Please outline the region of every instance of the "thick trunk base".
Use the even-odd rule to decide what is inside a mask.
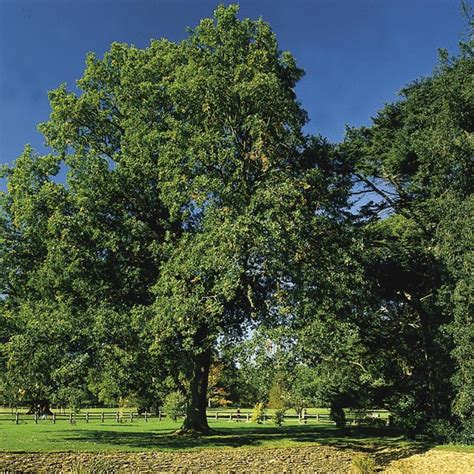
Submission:
[[[179,436],[194,436],[196,437],[212,435],[216,433],[216,432],[209,427],[187,428],[183,426],[183,427],[174,432],[174,435]]]
[[[207,419],[206,410],[206,405],[201,403],[200,402],[197,406],[192,403],[188,407],[186,417],[182,425],[176,434],[183,435],[203,435],[212,434],[213,430],[209,427]]]
[[[53,415],[53,413],[50,408],[50,404],[48,400],[43,399],[41,400],[34,400],[31,404],[29,410],[26,414],[35,414],[35,413],[41,416],[46,415]]]
[[[175,432],[176,435],[185,435],[196,436],[209,435],[215,433],[209,426],[207,420],[205,408],[203,410],[199,410],[199,412],[190,413],[189,411],[180,429]]]
[[[190,380],[190,386],[188,404],[186,412],[186,417],[181,428],[175,433],[179,435],[194,435],[198,436],[212,434],[212,431],[208,424],[206,411],[207,407],[207,395],[209,371],[211,362],[211,350],[208,348],[199,352],[194,356],[192,372]],[[208,335],[207,329],[203,327],[198,330],[194,340],[197,347],[201,346]]]

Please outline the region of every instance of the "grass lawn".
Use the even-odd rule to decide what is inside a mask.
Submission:
[[[318,472],[349,472],[356,460],[375,463],[378,470],[393,466],[395,470],[390,472],[443,472],[470,473],[474,458],[474,447],[450,446],[437,447],[425,442],[407,441],[390,428],[356,427],[339,430],[333,425],[312,423],[303,426],[291,421],[279,428],[271,424],[260,425],[242,422],[209,421],[216,434],[207,437],[177,436],[172,433],[181,425],[165,419],[136,420],[119,423],[92,419],[88,423],[79,420],[73,425],[62,419],[54,425],[50,420],[24,421],[17,425],[11,422],[0,422],[0,472],[70,471],[83,473],[129,471],[142,472],[179,470],[183,471],[218,470],[232,466],[232,470],[240,470],[243,463],[254,467],[257,472],[289,472],[303,465]],[[291,448],[283,450],[269,448]]]
[[[21,422],[18,426],[11,422],[0,422],[0,451],[7,452],[106,452],[163,450],[167,451],[182,450],[192,450],[204,448],[265,447],[304,446],[319,444],[346,447],[358,447],[365,446],[373,448],[382,445],[389,447],[413,446],[413,443],[406,442],[394,432],[386,429],[353,428],[343,431],[327,425],[300,425],[290,422],[279,428],[271,424],[260,425],[249,423],[231,423],[224,421],[210,421],[211,426],[217,434],[203,438],[174,436],[173,432],[179,427],[179,423],[165,420],[159,421],[155,419],[146,423],[142,420],[121,423],[93,421],[86,423],[82,421],[72,425],[65,421],[60,421],[53,425],[51,421],[41,420],[36,424],[32,421]]]
[[[209,419],[210,427],[217,431],[214,435],[200,438],[194,437],[177,437],[173,433],[181,424],[165,419],[150,418],[147,423],[143,418],[131,422],[127,416],[120,424],[112,418],[118,408],[108,409],[83,409],[75,424],[70,424],[65,417],[59,418],[56,424],[49,420],[40,419],[36,425],[32,418],[24,419],[17,425],[12,422],[11,416],[0,419],[0,452],[34,453],[49,452],[101,452],[190,451],[206,448],[222,448],[289,447],[319,445],[327,445],[336,447],[375,450],[388,448],[414,450],[423,450],[435,446],[420,442],[407,441],[391,428],[349,427],[344,430],[337,429],[334,425],[325,423],[317,424],[313,418],[307,425],[301,425],[295,420],[286,421],[282,427],[276,427],[270,421],[265,424],[258,424]],[[474,453],[474,446],[447,446],[436,446],[438,450]],[[309,413],[327,414],[327,409],[309,409]],[[100,422],[99,415],[101,411],[109,413],[104,422]],[[87,424],[84,414],[90,412],[91,418]],[[217,411],[224,412],[236,409],[219,409]],[[243,414],[250,410],[242,409]],[[385,413],[381,413],[381,417],[385,418]],[[123,409],[128,412],[133,409]]]
[[[441,445],[435,446],[435,449],[441,451],[455,452],[470,453],[474,454],[474,445],[456,445],[449,444],[445,445]]]

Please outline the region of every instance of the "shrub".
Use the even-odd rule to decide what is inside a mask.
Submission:
[[[138,398],[135,394],[130,394],[127,396],[123,397],[119,397],[118,402],[118,406],[121,408],[133,408],[137,407],[139,403]]]
[[[470,445],[474,443],[474,439],[473,435],[474,431],[474,420],[468,421],[463,424],[458,424],[445,420],[436,420],[431,422],[427,425],[426,434],[432,439],[441,444],[447,444],[451,443],[456,444],[463,444]]]
[[[393,415],[394,424],[405,432],[407,436],[412,437],[425,431],[427,418],[426,412],[417,400],[412,394],[405,394],[394,398],[390,408]]]
[[[368,455],[357,455],[352,460],[352,469],[353,473],[358,474],[371,474],[376,472],[376,467],[374,458]]]
[[[272,385],[269,391],[268,408],[277,409],[282,409],[286,406],[285,394],[283,388],[282,377],[279,373],[274,380]]]
[[[286,412],[286,409],[282,408],[275,411],[273,421],[275,425],[281,427],[284,421],[284,416]]]
[[[461,426],[461,430],[457,433],[456,438],[453,442],[461,444],[471,445],[474,444],[474,418],[470,418],[470,419],[463,422]]]
[[[165,399],[163,405],[164,414],[175,422],[177,421],[179,417],[184,416],[186,411],[186,398],[180,391],[175,391],[168,394]]]
[[[252,414],[251,421],[255,423],[261,424],[264,420],[265,414],[264,404],[263,402],[259,402],[255,404]]]
[[[437,420],[430,422],[427,426],[426,433],[429,437],[437,442],[442,444],[450,442],[454,442],[457,437],[458,431],[454,425],[446,420]]]

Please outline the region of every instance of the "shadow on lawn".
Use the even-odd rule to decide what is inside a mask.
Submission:
[[[164,430],[136,432],[125,432],[119,429],[107,431],[93,430],[74,430],[66,440],[81,442],[92,442],[96,444],[113,445],[125,448],[129,447],[133,450],[188,450],[196,448],[243,447],[258,447],[265,444],[270,445],[274,442],[278,445],[285,446],[285,441],[289,442],[294,447],[296,443],[317,444],[334,447],[343,450],[347,449],[365,454],[374,455],[378,465],[384,466],[395,460],[423,452],[432,447],[429,443],[404,442],[397,432],[389,429],[363,428],[351,428],[343,430],[334,427],[318,426],[266,427],[260,428],[240,426],[229,429],[219,429],[215,434],[203,437],[191,436],[177,436]]]
[[[380,467],[386,467],[392,462],[398,460],[417,454],[421,454],[432,448],[435,444],[425,441],[409,441],[404,438],[399,431],[393,429],[381,428],[359,427],[343,429],[329,428],[327,432],[317,434],[311,433],[308,436],[304,433],[297,437],[292,438],[293,441],[307,442],[314,442],[322,445],[331,446],[340,449],[348,449],[373,456],[376,460],[376,464]]]

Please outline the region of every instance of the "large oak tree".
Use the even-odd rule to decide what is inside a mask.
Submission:
[[[252,324],[294,316],[288,309],[289,295],[299,284],[296,270],[304,259],[306,237],[312,233],[313,223],[329,239],[327,220],[341,198],[324,142],[307,139],[301,132],[307,118],[296,98],[294,87],[302,75],[291,54],[279,52],[275,36],[267,22],[237,19],[238,6],[218,7],[212,18],[202,20],[185,41],[176,44],[162,38],[144,49],[115,43],[101,60],[89,54],[84,75],[77,83],[80,93],[69,92],[65,85],[50,93],[51,117],[39,127],[54,154],[40,157],[28,149],[9,171],[8,193],[4,197],[2,228],[7,242],[1,264],[9,272],[2,288],[11,319],[20,321],[19,332],[6,343],[7,365],[18,374],[26,372],[41,396],[50,396],[55,387],[68,385],[64,374],[77,373],[76,384],[83,380],[86,367],[95,379],[122,363],[126,369],[122,384],[134,388],[171,376],[188,394],[188,410],[182,431],[208,432],[205,410],[208,378],[212,354],[221,339],[239,339]],[[28,366],[28,352],[49,334],[54,350],[39,351],[37,364]],[[65,184],[54,177],[62,167],[68,172]],[[150,376],[145,382],[136,375],[143,371]],[[315,166],[317,157],[324,157],[320,166]],[[128,332],[125,338],[117,328]]]

